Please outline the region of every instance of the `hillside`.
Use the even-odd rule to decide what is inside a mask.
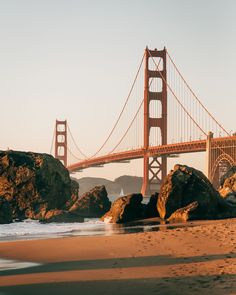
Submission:
[[[106,188],[109,196],[119,196],[122,190],[124,194],[127,194],[135,192],[139,192],[141,191],[142,181],[142,177],[124,175],[115,179],[114,181],[108,180],[104,178],[85,177],[78,179],[72,178],[75,180],[79,183],[80,187],[79,192],[80,190],[80,195],[88,191],[95,186],[100,185],[105,185]]]

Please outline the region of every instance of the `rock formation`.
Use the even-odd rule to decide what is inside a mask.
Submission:
[[[92,189],[88,192],[83,194],[73,205],[69,210],[69,211],[77,214],[78,215],[85,217],[100,217],[105,214],[109,210],[111,206],[111,202],[109,200],[107,196],[107,192],[105,186],[96,186],[96,187]]]
[[[47,212],[44,218],[45,219],[41,219],[41,222],[45,223],[56,222],[83,222],[84,220],[84,218],[75,213],[73,213],[63,210],[54,209]]]
[[[156,194],[151,195],[150,199],[146,206],[144,208],[144,218],[146,218],[159,217],[159,213],[157,209],[158,193],[154,193]]]
[[[222,202],[218,192],[214,189],[212,185],[207,178],[203,173],[193,168],[189,167],[185,165],[175,165],[173,170],[168,174],[164,181],[163,185],[161,186],[160,193],[158,199],[157,207],[161,218],[163,219],[167,219],[177,210],[181,208],[185,207],[197,200],[198,206],[193,208],[191,212],[191,219],[210,219],[217,218]]]
[[[122,223],[139,219],[143,219],[143,203],[142,205],[143,196],[140,194],[129,194],[131,195],[124,196],[117,199],[112,205],[110,211],[107,212],[101,219],[101,220],[106,222],[109,223]]]
[[[73,186],[68,172],[59,160],[55,160],[51,155],[27,152],[5,151],[7,152],[0,151],[0,208],[1,222],[6,223],[11,221],[11,218],[17,220],[22,220],[27,218],[38,219],[44,219],[48,211],[57,209],[58,210],[66,210],[75,201],[76,197],[75,195],[78,188],[75,184]],[[1,217],[5,214],[5,221]],[[10,207],[11,214],[8,213]]]
[[[11,223],[13,221],[12,216],[11,208],[9,202],[5,199],[2,197],[0,197],[0,224]]]
[[[182,208],[178,209],[173,213],[171,215],[167,220],[169,222],[186,222],[188,220],[192,219],[190,214],[191,214],[192,210],[193,212],[197,207],[199,202],[195,201],[186,206]]]
[[[221,186],[220,187],[219,192],[222,198],[225,198],[225,200],[231,203],[236,204],[236,167],[234,166],[233,166],[223,175],[220,182]]]

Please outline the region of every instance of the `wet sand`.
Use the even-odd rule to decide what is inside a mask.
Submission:
[[[41,265],[20,269],[0,271],[0,294],[101,294],[207,294],[236,294],[236,219],[227,219],[229,220],[202,222],[193,227],[183,227],[170,230],[163,226],[160,231],[110,236],[84,237],[75,237],[41,240],[0,242],[0,258],[37,263]]]

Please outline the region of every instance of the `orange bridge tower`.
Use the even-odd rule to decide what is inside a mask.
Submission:
[[[63,164],[66,168],[67,164],[67,121],[62,121],[56,120],[55,133],[55,158],[59,159]]]
[[[160,50],[149,50],[146,46],[145,53],[144,96],[144,142],[143,177],[142,193],[144,197],[154,192],[159,191],[160,186],[162,181],[166,175],[167,171],[167,160],[166,156],[158,157],[158,155],[152,156],[149,151],[150,135],[151,128],[159,128],[161,135],[161,142],[155,143],[158,145],[167,145],[167,86],[166,53],[166,49]],[[162,109],[160,117],[156,117],[154,118],[150,116],[150,101],[159,101]],[[149,69],[149,62],[150,58],[155,58],[157,57],[162,59],[162,67],[160,70],[157,66],[155,70]],[[162,87],[161,91],[150,91],[151,79],[160,79]]]

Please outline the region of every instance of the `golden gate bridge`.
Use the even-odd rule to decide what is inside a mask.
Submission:
[[[206,151],[207,176],[215,187],[219,186],[220,176],[231,166],[235,165],[236,159],[236,136],[230,134],[206,108],[186,81],[166,49],[160,50],[151,50],[146,46],[132,84],[118,118],[101,146],[91,155],[87,155],[77,144],[66,120],[62,121],[56,120],[53,139],[51,147],[51,154],[54,143],[55,157],[62,161],[71,174],[90,167],[100,167],[109,163],[127,163],[132,160],[143,158],[143,176],[142,195],[148,195],[158,190],[167,172],[167,165],[168,157],[173,157],[180,154],[200,152]],[[68,153],[75,159],[73,163],[68,164]],[[76,155],[72,150],[68,140],[70,135],[71,142],[76,150]]]

